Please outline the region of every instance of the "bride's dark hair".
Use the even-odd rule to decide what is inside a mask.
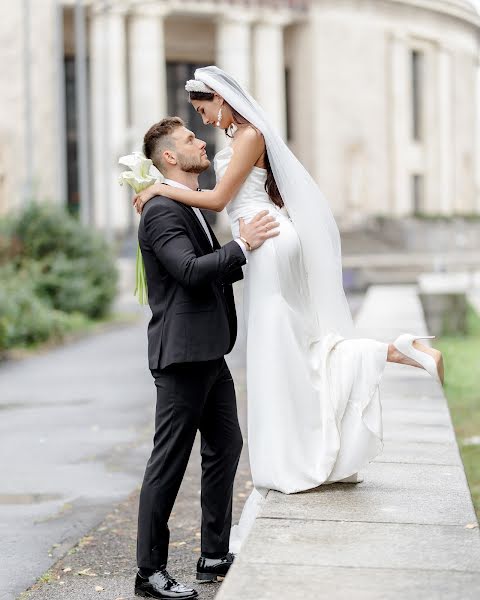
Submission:
[[[265,146],[265,162],[267,174],[265,185],[265,190],[268,195],[274,204],[280,208],[281,208],[285,205],[281,196],[272,171],[268,155],[267,149]],[[214,94],[205,92],[189,92],[189,100],[206,101],[212,101],[214,98]],[[226,102],[224,103],[230,108],[235,124],[251,124],[241,115]],[[225,133],[228,137],[232,137],[227,129],[225,129]]]

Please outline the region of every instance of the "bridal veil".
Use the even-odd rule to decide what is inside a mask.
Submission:
[[[314,180],[300,162],[289,149],[279,134],[269,122],[267,114],[255,100],[238,84],[234,78],[215,66],[209,66],[195,70],[195,79],[201,81],[220,95],[225,101],[263,134],[271,167],[280,193],[300,239],[311,301],[318,325],[318,331],[312,333],[312,343],[325,339],[333,339],[338,335],[345,337],[353,337],[353,323],[343,287],[342,277],[341,246],[339,231],[330,207]]]

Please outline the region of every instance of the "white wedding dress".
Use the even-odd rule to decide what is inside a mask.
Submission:
[[[238,222],[240,217],[248,221],[261,210],[268,210],[280,223],[280,235],[265,242],[260,248],[249,254],[244,283],[244,314],[247,337],[246,359],[249,455],[254,491],[245,506],[239,525],[232,529],[231,550],[236,552],[253,523],[267,490],[276,490],[288,494],[314,488],[324,483],[338,481],[357,472],[382,451],[382,418],[378,387],[386,362],[388,345],[369,339],[345,339],[336,334],[320,335],[309,295],[300,241],[286,210],[277,208],[264,190],[266,170],[254,167],[236,196],[227,206],[233,236],[238,237]],[[218,183],[227,169],[233,150],[230,146],[216,154],[214,163]]]

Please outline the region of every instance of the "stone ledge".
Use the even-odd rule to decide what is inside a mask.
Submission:
[[[333,484],[290,496],[271,491],[237,560],[217,596],[217,600],[255,600],[319,598],[381,600],[405,597],[410,594],[420,598],[476,598],[480,583],[480,539],[478,530],[465,527],[476,520],[446,401],[441,388],[421,371],[389,364],[382,380],[382,402],[384,417],[384,452],[364,470],[365,482],[358,484]],[[425,333],[426,327],[414,286],[374,286],[370,290],[356,320],[362,334],[386,341],[403,332]]]

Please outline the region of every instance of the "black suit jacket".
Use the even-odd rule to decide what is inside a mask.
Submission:
[[[243,278],[241,266],[247,262],[239,245],[234,240],[221,247],[209,226],[214,245],[213,249],[200,222],[191,208],[158,195],[146,204],[142,213],[138,234],[140,247],[144,262],[148,286],[148,297],[152,315],[148,328],[148,352],[150,369],[164,368],[173,363],[195,362],[217,359],[230,352],[235,342],[237,330],[236,314],[231,283]]]

